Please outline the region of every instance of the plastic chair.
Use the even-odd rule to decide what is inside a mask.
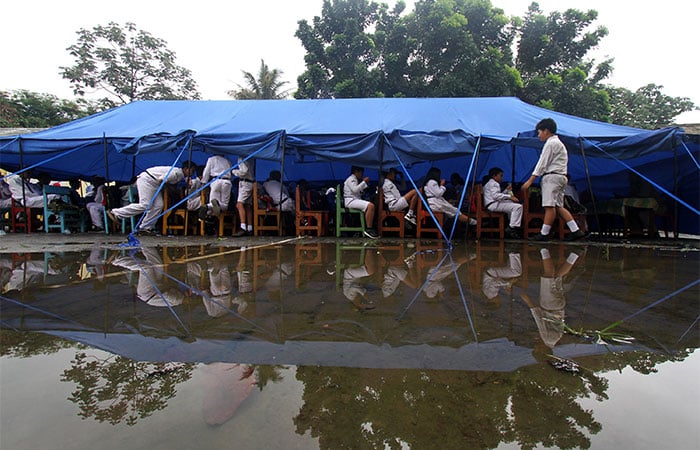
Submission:
[[[52,229],[58,229],[61,233],[70,232],[70,228],[79,228],[81,232],[85,232],[86,228],[86,215],[84,210],[79,209],[75,206],[70,204],[70,200],[71,188],[60,186],[45,185],[43,188],[44,210],[44,229],[47,234]],[[60,196],[60,202],[53,201],[49,202],[47,195],[55,194]],[[51,216],[55,219],[57,223],[51,223]]]
[[[365,215],[364,211],[355,209],[345,208],[343,205],[343,198],[341,189],[342,185],[337,185],[336,190],[336,237],[340,237],[343,232],[359,232],[363,233],[366,230]],[[343,225],[343,218],[355,214],[359,215],[360,219],[360,226]]]

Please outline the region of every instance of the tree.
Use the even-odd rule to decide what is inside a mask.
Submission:
[[[247,87],[238,86],[239,90],[231,90],[226,93],[235,99],[283,99],[289,94],[288,90],[281,91],[282,86],[289,83],[286,81],[280,81],[283,71],[276,69],[270,70],[262,59],[257,78],[252,74],[246,71],[242,71]]]
[[[368,30],[378,26],[381,11],[386,11],[386,5],[381,5],[365,0],[324,0],[321,17],[314,17],[312,26],[305,20],[299,21],[295,36],[299,38],[307,53],[305,57],[306,71],[298,77],[298,88],[295,98],[336,98],[371,97],[384,95],[378,91],[381,75],[378,67],[379,53],[372,34]]]
[[[306,60],[307,71],[298,78],[297,98],[364,97],[390,96],[427,97],[482,96],[513,95],[521,85],[520,77],[514,67],[511,49],[514,32],[502,10],[492,7],[488,0],[423,0],[416,3],[414,12],[401,16],[406,4],[399,1],[391,11],[386,5],[359,0],[325,0],[321,17],[314,17],[313,26],[301,20],[296,34],[307,51]]]
[[[656,129],[668,126],[673,123],[673,119],[679,114],[695,109],[695,105],[686,97],[670,97],[662,93],[663,86],[648,84],[633,92],[625,88],[607,87],[610,95],[612,108],[611,113],[611,123],[647,129]]]
[[[408,58],[408,77],[413,80],[413,88],[409,96],[455,97],[512,96],[523,84],[513,62],[512,46],[516,30],[502,10],[492,6],[489,0],[421,0],[416,3],[414,13],[408,15],[405,20],[410,44],[414,45]]]
[[[0,91],[0,127],[45,128],[62,124],[88,115],[96,112],[96,107],[88,102],[79,100],[77,102],[59,99],[55,95],[32,92],[26,90],[10,91]]]
[[[608,93],[599,83],[609,75],[612,69],[612,59],[607,60],[596,65],[594,61],[585,60],[585,55],[599,43],[608,33],[607,29],[601,26],[590,31],[586,31],[597,18],[597,13],[594,9],[586,12],[570,9],[562,13],[556,11],[545,17],[539,8],[539,4],[532,2],[520,28],[520,35],[516,65],[523,79],[524,85],[518,96],[524,101],[561,112],[597,120],[608,121],[610,108]]]
[[[110,107],[136,100],[171,99],[199,99],[200,97],[189,70],[177,65],[175,54],[166,48],[166,42],[142,30],[137,30],[133,23],[126,23],[123,27],[111,21],[107,26],[96,26],[91,30],[79,29],[77,42],[69,47],[70,54],[75,58],[75,66],[60,68],[62,77],[69,80],[76,95],[83,96],[90,90],[106,92],[108,95],[99,100],[103,107]]]

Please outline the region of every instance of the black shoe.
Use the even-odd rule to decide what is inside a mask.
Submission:
[[[207,218],[207,207],[205,206],[201,206],[198,211],[198,218],[203,221]]]
[[[160,236],[160,234],[156,231],[153,229],[141,229],[136,233],[140,236]]]
[[[247,231],[240,228],[231,236],[236,237],[240,237],[248,235],[248,233]]]
[[[367,237],[372,239],[376,239],[379,237],[377,233],[374,229],[370,228],[368,228],[362,232]]]
[[[582,239],[586,237],[586,235],[583,231],[579,229],[579,230],[570,233],[565,236],[564,239],[566,241],[574,241]]]
[[[518,229],[510,227],[506,227],[505,232],[506,237],[507,237],[511,239],[520,239],[521,237],[520,231]]]
[[[529,239],[530,241],[541,242],[549,242],[551,239],[550,235],[544,235],[540,233],[537,233],[537,234]]]

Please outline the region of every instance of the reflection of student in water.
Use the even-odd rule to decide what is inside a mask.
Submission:
[[[364,310],[375,309],[375,303],[367,298],[367,290],[364,286],[365,280],[376,272],[377,262],[373,252],[368,252],[364,259],[364,264],[357,266],[349,266],[343,270],[343,282],[342,284],[344,296],[359,309]]]
[[[146,303],[150,306],[163,307],[180,305],[183,301],[184,294],[173,287],[169,287],[164,283],[163,268],[163,263],[157,248],[151,247],[142,247],[143,258],[134,256],[121,256],[114,259],[111,263],[116,266],[139,272],[139,276],[136,288],[137,297]]]
[[[241,404],[250,394],[256,383],[254,366],[242,364],[221,363],[217,362],[202,366],[199,371],[201,375],[201,384],[203,392],[203,417],[205,422],[211,426],[221,425],[231,419]]]
[[[578,258],[578,254],[571,252],[561,267],[555,268],[548,249],[543,247],[540,251],[542,257],[543,273],[540,279],[540,298],[539,305],[535,304],[526,292],[521,293],[522,300],[529,306],[543,343],[550,348],[554,347],[563,334],[563,326],[566,300],[564,294],[563,277],[570,272]]]
[[[398,264],[394,263],[392,259],[393,253],[389,250],[382,250],[378,249],[378,256],[381,266],[386,268],[381,288],[384,299],[385,298],[391,297],[402,283],[414,290],[421,286],[417,276],[417,272],[413,265],[407,266],[404,260],[399,258]]]
[[[499,293],[503,288],[509,295],[512,291],[512,286],[522,274],[521,254],[517,253],[509,253],[508,266],[498,267],[492,267],[485,270],[482,277],[482,292],[493,306],[500,306],[500,299],[497,298]]]
[[[427,283],[424,288],[423,291],[428,298],[432,299],[443,295],[446,289],[442,281],[450,276],[454,277],[461,265],[468,261],[471,257],[465,253],[466,254],[459,255],[453,254],[451,260],[450,257],[445,259],[439,267],[433,267],[429,269],[426,279]]]
[[[224,260],[220,258],[212,258],[207,260],[207,270],[209,278],[209,294],[202,297],[203,302],[209,316],[214,317],[219,317],[225,314],[231,308],[232,278],[229,270]]]

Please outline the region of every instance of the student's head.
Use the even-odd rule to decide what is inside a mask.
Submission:
[[[387,178],[393,181],[394,180],[396,180],[397,176],[401,174],[395,169],[397,168],[390,168],[388,171],[384,172],[385,179],[386,178]]]
[[[190,177],[196,172],[197,166],[193,161],[187,160],[189,161],[184,161],[182,164],[182,170],[185,177]]]
[[[549,118],[545,118],[538,122],[536,126],[536,130],[549,130],[554,135],[557,131],[557,125],[555,121],[553,119]]]
[[[450,179],[450,183],[454,186],[460,186],[464,184],[464,179],[457,173],[455,172],[451,174]]]
[[[355,175],[358,179],[362,178],[364,173],[364,168],[357,166],[352,166],[351,169],[351,174]]]
[[[494,167],[489,170],[489,177],[490,179],[494,179],[500,183],[502,180],[503,175],[503,171],[500,167]]]
[[[281,181],[281,172],[277,170],[273,170],[271,171],[270,171],[268,179],[270,180]]]
[[[76,190],[80,188],[81,187],[81,183],[80,179],[76,178],[71,178],[69,181],[69,185],[72,189]]]
[[[439,168],[435,167],[431,167],[427,173],[426,176],[425,180],[426,184],[429,180],[434,180],[439,183],[440,183],[441,179],[441,172]]]
[[[93,175],[91,178],[91,184],[96,187],[103,185],[106,183],[106,179],[104,177],[97,175]]]
[[[51,177],[48,173],[45,172],[39,173],[35,176],[41,185],[49,185],[51,181]]]

